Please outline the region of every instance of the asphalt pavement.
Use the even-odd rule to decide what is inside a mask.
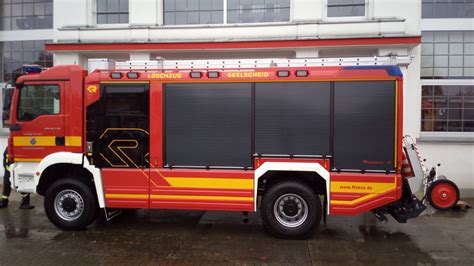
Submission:
[[[353,217],[328,217],[327,224],[322,224],[310,240],[284,240],[273,238],[264,232],[258,213],[251,213],[249,224],[244,224],[240,213],[189,211],[138,210],[128,211],[108,222],[101,220],[86,230],[77,232],[68,232],[58,229],[51,224],[44,213],[42,197],[33,196],[32,201],[36,208],[32,210],[18,210],[20,198],[17,193],[13,193],[9,208],[0,210],[0,265],[54,265],[58,264],[77,265],[93,265],[98,264],[117,265],[153,265],[157,264],[166,265],[258,265],[262,264],[279,265],[474,265],[474,210],[460,211],[434,212],[430,209],[429,214],[410,221],[406,224],[399,224],[391,218],[387,224],[380,223],[370,214]],[[466,199],[472,204],[474,199]]]

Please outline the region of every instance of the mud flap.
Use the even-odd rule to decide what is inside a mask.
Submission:
[[[109,221],[118,216],[122,214],[122,209],[118,209],[104,208],[105,217],[106,221]]]

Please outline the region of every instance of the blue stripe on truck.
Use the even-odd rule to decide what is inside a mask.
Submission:
[[[342,68],[346,70],[350,70],[365,69],[363,70],[372,69],[385,69],[390,76],[402,77],[403,75],[399,67],[397,66],[378,66],[374,65],[376,66],[345,66]]]

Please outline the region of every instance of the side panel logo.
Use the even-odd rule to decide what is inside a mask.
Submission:
[[[97,86],[92,85],[87,87],[87,91],[90,93],[96,93],[97,91]]]

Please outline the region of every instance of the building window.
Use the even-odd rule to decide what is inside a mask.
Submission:
[[[171,25],[207,24],[223,24],[225,20],[228,23],[250,23],[273,22],[282,22],[290,20],[290,0],[165,0],[164,3],[164,25]],[[224,2],[227,1],[227,12],[224,12]],[[225,13],[227,13],[227,17],[225,19]]]
[[[434,132],[474,132],[474,86],[456,86],[450,85],[448,86],[431,85],[427,86],[422,86],[422,110],[421,131]]]
[[[53,55],[44,51],[44,44],[52,41],[37,40],[35,41],[22,41],[2,42],[2,55],[0,68],[3,82],[14,82],[21,74],[23,64],[35,64],[47,67],[53,66]]]
[[[164,0],[164,25],[176,25],[199,24],[222,24],[224,16],[223,7],[223,0]]]
[[[97,0],[97,24],[127,24],[129,21],[129,0]]]
[[[10,0],[5,0],[0,2],[0,13],[1,21],[0,19],[1,29],[6,31],[13,30],[47,29],[53,28],[53,0],[18,0],[14,1]]]
[[[327,18],[334,17],[365,17],[366,5],[365,0],[327,0]]]
[[[227,23],[248,23],[271,22],[282,22],[289,21],[290,17],[290,0],[228,0],[227,5]]]
[[[439,31],[435,32],[422,32],[421,63],[421,74],[422,78],[470,78],[474,77],[474,31]]]
[[[470,0],[422,0],[422,18],[474,18],[474,1]]]

